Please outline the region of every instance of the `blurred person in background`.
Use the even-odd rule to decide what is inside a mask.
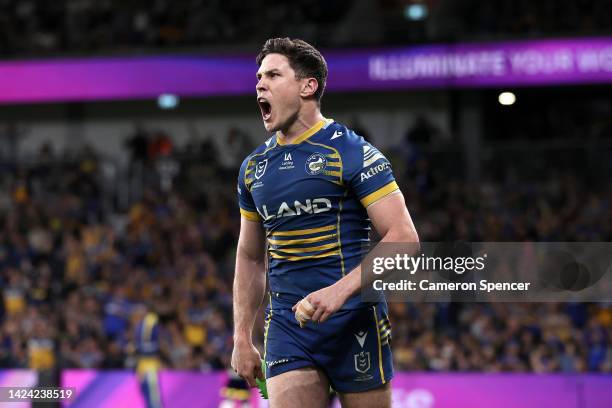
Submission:
[[[147,408],[163,408],[163,404],[159,380],[159,371],[162,367],[161,354],[161,330],[158,316],[147,306],[143,304],[139,304],[134,307],[132,314],[132,319],[134,323],[134,344],[136,356],[136,370]]]

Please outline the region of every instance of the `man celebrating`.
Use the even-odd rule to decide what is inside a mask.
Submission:
[[[234,286],[234,348],[231,366],[252,386],[265,375],[271,408],[303,407],[316,408],[327,406],[330,385],[339,395],[344,408],[391,407],[390,381],[393,375],[389,324],[386,303],[364,303],[360,301],[361,275],[360,263],[365,251],[371,223],[385,242],[418,242],[418,237],[401,193],[394,179],[390,164],[378,150],[345,126],[321,115],[320,104],[327,78],[327,65],[319,51],[304,41],[285,38],[267,40],[257,59],[257,99],[266,131],[276,133],[245,159],[240,169],[238,184],[241,225],[237,250]],[[269,274],[270,298],[265,325],[265,373],[261,372],[260,356],[252,341],[252,331],[256,313],[263,300],[266,286],[266,266]]]

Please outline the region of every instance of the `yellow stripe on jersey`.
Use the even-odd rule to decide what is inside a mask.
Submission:
[[[151,313],[149,313],[145,316],[143,324],[142,339],[140,340],[146,341],[150,341],[154,326],[157,324],[158,319],[156,315]]]
[[[321,232],[325,232],[333,230],[336,228],[336,225],[329,225],[325,226],[316,228],[298,230],[280,231],[276,231],[271,233],[270,235],[275,237],[280,236],[287,236],[306,235],[313,234]]]
[[[307,260],[311,259],[327,257],[331,256],[340,255],[340,250],[335,250],[333,251],[327,252],[320,254],[300,256],[291,256],[279,255],[273,252],[270,252],[271,257],[275,259],[280,259],[292,261]]]
[[[339,162],[330,162],[328,161],[326,165],[326,167],[342,168],[342,164]]]
[[[313,252],[325,250],[338,247],[338,242],[333,242],[333,243],[312,247],[289,248],[281,248],[283,249],[275,248],[270,248],[270,252],[296,253],[309,252]]]
[[[240,207],[240,212],[242,216],[248,220],[253,221],[260,221],[261,219],[258,213],[256,212],[248,211],[241,208]]]
[[[246,176],[252,173],[254,169],[256,162],[257,161],[249,161],[247,164],[245,171],[245,173],[244,175],[246,180]]]
[[[374,192],[366,196],[360,200],[363,206],[367,208],[370,205],[387,195],[399,189],[398,185],[394,180]]]
[[[340,226],[341,220],[340,218],[342,213],[343,203],[344,199],[347,197],[349,190],[347,189],[346,188],[342,198],[340,199],[339,204],[339,210],[337,214],[337,227],[338,239],[337,241],[340,248],[339,249],[340,260],[341,268],[341,272],[343,277],[345,276],[345,272],[344,257],[342,251],[341,236],[341,230]]]
[[[326,124],[326,120],[321,120],[316,124],[312,127],[303,133],[296,139],[291,143],[285,143],[279,136],[278,131],[276,139],[279,145],[284,145],[288,144],[293,145],[298,144],[304,141],[319,131]]]
[[[382,359],[382,347],[380,333],[381,332],[377,331],[378,354],[379,369],[382,382],[384,385],[386,382],[383,368]],[[373,310],[375,323],[378,328],[378,320],[376,306],[373,306]]]
[[[272,304],[272,300],[271,293],[269,293],[269,304],[270,308],[269,313],[265,321],[264,326],[264,354],[263,358],[265,362],[267,352],[267,348],[268,336],[269,328],[271,321],[273,313]],[[264,377],[267,378],[267,364],[264,364]]]
[[[329,239],[335,238],[338,234],[332,234],[324,235],[310,238],[287,240],[268,239],[268,242],[273,245],[297,245],[306,244],[310,243],[323,241]]]

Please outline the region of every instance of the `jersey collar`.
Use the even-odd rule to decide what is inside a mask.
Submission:
[[[325,127],[334,120],[328,119],[324,119],[316,123],[314,126],[307,130],[295,139],[292,143],[285,143],[279,135],[279,132],[276,133],[276,140],[278,145],[295,145],[300,143],[306,140],[313,135],[318,132],[321,128]]]

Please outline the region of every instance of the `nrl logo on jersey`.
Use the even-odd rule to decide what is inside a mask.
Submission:
[[[362,351],[354,355],[355,370],[359,373],[366,374],[370,369],[371,365],[370,352]]]
[[[254,173],[255,178],[259,180],[264,174],[266,170],[268,161],[268,159],[264,159],[264,160],[257,163],[256,166],[255,171],[255,175]]]
[[[262,205],[261,209],[257,207],[257,210],[262,217],[266,221],[278,218],[296,216],[303,214],[318,214],[324,212],[330,211],[332,207],[331,201],[326,198],[317,198],[313,199],[306,199],[304,204],[297,200],[294,201],[292,205],[283,201],[276,212],[270,213],[266,205]]]

